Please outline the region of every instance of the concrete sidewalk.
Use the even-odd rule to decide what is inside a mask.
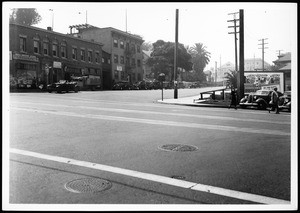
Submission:
[[[197,96],[187,97],[175,99],[169,99],[157,100],[158,103],[165,104],[181,105],[188,106],[205,107],[215,107],[224,108],[228,108],[228,105],[224,103],[216,102],[215,104],[213,103],[205,103],[206,101],[205,99],[201,100],[199,99],[199,95]]]

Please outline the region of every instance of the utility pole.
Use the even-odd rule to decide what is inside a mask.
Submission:
[[[217,86],[217,61],[215,61],[215,86]]]
[[[264,52],[265,54],[264,49],[267,49],[267,47],[264,47],[266,46],[264,45],[269,43],[265,43],[265,39],[266,40],[269,38],[265,38],[258,41],[262,41],[262,43],[258,45],[263,45],[261,46],[263,47],[258,49],[262,49],[262,71],[264,71]]]
[[[236,13],[230,13],[227,15],[234,15],[234,19],[233,20],[229,20],[226,22],[234,22],[234,26],[230,26],[227,28],[234,28],[234,32],[230,32],[227,34],[235,34],[234,38],[235,46],[235,71],[239,71],[238,70],[237,66],[238,68],[237,55],[237,33],[238,33],[236,29],[238,27],[240,27],[236,25],[236,22],[240,20],[238,19],[236,19],[236,14],[238,14],[238,12],[234,12]]]
[[[127,10],[126,8],[125,15],[125,22],[126,34],[127,32]]]
[[[280,52],[284,50],[278,50],[275,52],[278,52],[278,58],[280,56]]]
[[[177,99],[178,97],[177,80],[177,64],[178,56],[177,58],[178,54],[178,17],[179,11],[180,10],[176,9],[176,16],[175,33],[175,43],[174,60],[174,99]]]
[[[239,42],[240,52],[239,65],[238,82],[238,100],[240,100],[243,96],[244,98],[244,85],[245,81],[244,74],[244,11],[245,10],[241,9],[239,11],[240,31],[239,37],[240,43]]]

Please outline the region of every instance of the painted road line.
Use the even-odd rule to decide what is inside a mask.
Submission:
[[[188,117],[199,118],[203,119],[204,118],[208,119],[227,120],[236,121],[265,123],[278,124],[288,125],[292,123],[291,122],[279,121],[263,120],[255,119],[247,119],[243,118],[243,119],[239,118],[220,116],[199,115],[191,114],[175,113],[171,113],[152,111],[147,111],[124,109],[110,108],[98,107],[80,106],[60,105],[54,104],[38,103],[40,105],[58,107],[69,107],[73,108],[90,109],[99,111],[120,112],[129,113],[144,114],[148,114],[163,115]],[[28,102],[18,102],[21,104],[26,104],[36,106],[37,103]]]
[[[111,104],[121,106],[119,105],[132,106],[147,107],[158,108],[162,108],[179,109],[188,108],[189,110],[193,110],[197,111],[200,109],[197,107],[190,107],[190,106],[166,104],[162,107],[161,104],[140,103],[124,102],[118,101],[98,100],[94,100],[83,98],[68,97],[70,96],[62,98],[58,98],[61,100],[68,101],[76,101],[76,103],[80,102],[85,103],[98,103]],[[256,114],[266,115],[267,110],[263,112],[255,110],[236,110],[235,113],[249,114],[253,114],[258,115]],[[202,106],[201,111],[206,110],[218,112],[224,112],[223,108],[203,107]],[[281,114],[280,117],[290,117],[290,114]],[[46,97],[42,96],[43,97],[39,97],[39,99],[42,98],[49,100],[49,96]],[[55,101],[57,98],[57,96],[55,96]],[[22,102],[17,102],[20,103]]]
[[[69,158],[60,157],[23,150],[12,148],[10,148],[10,153],[13,153],[33,157],[41,159],[64,163],[71,165],[75,165],[98,170],[110,172],[118,174],[137,178],[161,183],[178,187],[198,191],[214,194],[225,196],[242,200],[250,201],[258,203],[269,204],[290,204],[290,201],[283,200],[264,196],[241,192],[227,189],[198,183],[186,181],[153,174],[147,173],[126,169],[99,164],[85,161],[81,161]]]
[[[31,112],[44,113],[50,114],[67,116],[85,118],[105,120],[131,122],[147,124],[158,125],[172,126],[181,127],[191,128],[206,129],[222,131],[241,132],[248,133],[263,134],[267,134],[285,136],[290,136],[290,132],[284,132],[279,130],[261,129],[247,128],[227,126],[215,125],[203,124],[183,122],[165,121],[161,120],[143,119],[126,117],[114,116],[101,115],[89,114],[80,114],[72,112],[54,111],[44,110],[32,109],[17,107],[11,107],[11,109],[27,111]]]

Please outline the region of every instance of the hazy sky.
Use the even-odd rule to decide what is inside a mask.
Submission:
[[[119,3],[84,3],[76,2],[72,3],[68,2],[63,3],[51,2],[20,2],[16,3],[10,3],[8,8],[20,7],[35,8],[42,17],[42,21],[35,27],[45,28],[53,25],[54,31],[62,33],[69,33],[69,26],[71,25],[87,23],[98,27],[113,27],[124,31],[128,31],[134,34],[141,35],[146,42],[154,42],[160,39],[173,42],[175,41],[175,11],[179,8],[179,42],[192,47],[195,43],[202,43],[207,47],[207,51],[211,53],[211,63],[205,68],[215,67],[215,60],[218,67],[223,64],[229,61],[234,63],[235,59],[234,42],[234,34],[228,34],[228,32],[233,32],[233,28],[227,28],[234,23],[226,21],[233,19],[233,15],[227,15],[230,13],[237,12],[241,9],[244,9],[245,58],[262,58],[261,41],[258,40],[267,38],[265,48],[265,61],[271,64],[277,57],[279,49],[282,53],[289,52],[293,52],[296,41],[296,32],[297,28],[296,21],[296,4],[280,3],[181,3],[127,3],[123,2]],[[126,22],[126,12],[127,14],[127,25]]]

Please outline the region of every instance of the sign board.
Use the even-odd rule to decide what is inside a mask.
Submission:
[[[61,68],[62,66],[61,62],[53,61],[53,68]]]
[[[49,65],[47,64],[45,64],[45,72],[47,76],[49,73]]]
[[[13,53],[13,59],[22,60],[37,62],[39,61],[37,57],[32,55],[22,54],[17,53]]]
[[[283,72],[258,72],[255,71],[251,72],[246,72],[244,73],[245,79],[245,86],[244,88],[246,93],[254,92],[261,89],[271,89],[271,90],[275,87],[277,87],[279,92],[284,92],[284,77]]]
[[[117,65],[117,71],[122,71],[122,66]]]

